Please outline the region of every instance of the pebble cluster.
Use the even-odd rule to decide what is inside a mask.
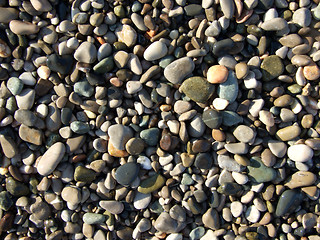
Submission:
[[[290,240],[318,240],[320,232],[319,176],[320,170],[320,68],[320,4],[317,0],[39,0],[0,0],[0,158],[0,233],[3,240],[117,239],[216,240],[262,240],[267,239]]]

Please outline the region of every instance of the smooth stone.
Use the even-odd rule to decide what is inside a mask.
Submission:
[[[225,66],[219,65],[214,65],[209,68],[207,72],[207,78],[208,82],[214,84],[218,83],[217,84],[226,82],[228,78],[228,74],[229,74],[228,70]]]
[[[154,61],[159,59],[163,57],[167,54],[168,50],[168,49],[165,43],[158,41],[157,41],[148,46],[148,47],[144,52],[143,56],[145,60],[150,61]]]
[[[193,229],[192,230],[189,234],[189,236],[191,240],[195,240],[199,239],[204,235],[206,230],[205,229],[204,227],[197,227]]]
[[[202,221],[205,227],[215,230],[218,230],[220,227],[220,218],[218,212],[213,208],[209,208],[203,215],[202,217]]]
[[[185,78],[187,76],[192,73],[195,67],[195,65],[191,58],[187,57],[183,57],[172,62],[164,68],[164,75],[166,79],[170,82],[174,84],[178,84],[182,82]]]
[[[124,25],[120,25],[115,31],[115,33],[118,39],[118,41],[125,43],[127,46],[128,47],[133,47],[135,44],[137,40],[137,35],[136,31],[130,26],[125,24]]]
[[[127,141],[125,148],[128,153],[134,155],[138,155],[142,152],[143,152],[145,145],[144,141],[140,138],[132,138]]]
[[[306,162],[312,159],[313,155],[313,150],[308,145],[302,144],[296,144],[289,147],[287,153],[289,158],[294,161],[297,162]]]
[[[233,103],[236,99],[238,95],[239,88],[237,79],[235,74],[233,71],[229,71],[228,77],[226,81],[223,83],[219,84],[218,89],[217,87],[217,92],[219,96],[219,98],[221,98],[229,101],[229,103]]]
[[[247,76],[249,72],[249,68],[245,62],[241,62],[237,64],[236,63],[235,70],[235,71],[237,79],[241,79]]]
[[[137,210],[146,209],[151,201],[152,197],[151,193],[147,194],[142,194],[144,193],[137,192],[133,200],[133,205]]]
[[[230,208],[231,212],[233,216],[233,217],[237,218],[238,217],[242,214],[244,208],[243,204],[239,201],[235,201],[231,203]]]
[[[27,126],[23,124],[21,124],[19,128],[19,136],[22,140],[33,144],[36,145],[40,146],[41,145],[44,138],[42,131],[34,128],[30,128]]]
[[[2,135],[1,133],[0,138],[0,142],[3,153],[7,158],[13,158],[18,153],[18,149],[15,141],[10,136]]]
[[[54,132],[61,128],[61,119],[60,108],[59,110],[54,102],[53,102],[48,105],[48,113],[45,120],[47,129],[52,132]]]
[[[233,126],[238,124],[242,122],[243,120],[243,118],[236,113],[232,111],[222,111],[222,116],[223,120],[222,124],[226,126]]]
[[[127,65],[130,70],[135,74],[137,75],[141,75],[143,71],[141,63],[138,56],[134,54],[130,54],[129,61],[128,59]]]
[[[62,199],[68,203],[68,204],[75,205],[79,204],[81,201],[81,192],[78,188],[69,186],[65,187],[64,187],[61,193],[61,195]]]
[[[221,154],[217,157],[218,166],[222,169],[224,169],[230,172],[241,172],[243,169],[243,167],[236,161],[232,158],[227,155]]]
[[[188,5],[184,7],[184,11],[187,16],[192,16],[199,15],[201,13],[202,9],[201,5],[197,4],[188,4]]]
[[[280,217],[287,216],[292,213],[298,208],[301,203],[303,199],[303,197],[302,193],[298,190],[294,189],[295,190],[287,190],[283,192],[279,198],[276,209],[275,214],[276,216]]]
[[[248,170],[248,174],[254,181],[258,183],[262,183],[271,181],[275,179],[277,175],[276,171],[272,168],[270,168],[264,165],[260,158],[256,157],[254,157],[250,159],[250,164],[251,165],[247,166]]]
[[[18,181],[17,181],[11,177],[7,177],[9,178],[6,178],[6,182],[5,187],[6,185],[6,190],[12,195],[15,197],[25,196],[29,194],[30,191],[29,190],[28,186]]]
[[[0,23],[2,23],[6,24],[10,22],[12,20],[14,20],[18,18],[19,12],[17,9],[9,7],[8,8],[4,7],[0,7]]]
[[[308,65],[303,67],[303,76],[308,80],[312,81],[317,80],[320,76],[320,68],[316,65],[318,64],[316,64],[312,62],[313,63],[308,64]]]
[[[125,149],[125,145],[128,141],[129,139],[133,137],[133,133],[130,127],[119,124],[117,124],[110,126],[108,129],[108,136],[110,137],[109,141],[113,144],[114,147],[120,150],[124,150]]]
[[[90,42],[83,42],[77,49],[74,54],[74,58],[79,62],[90,64],[96,61],[97,55],[97,50],[94,44]]]
[[[111,72],[114,67],[114,64],[113,57],[107,57],[101,60],[93,67],[93,71],[98,74],[102,74],[106,73]]]
[[[4,191],[0,192],[0,209],[5,210],[3,211],[8,211],[13,204],[13,202],[10,195],[7,191]]]
[[[82,218],[84,223],[92,225],[95,224],[99,224],[103,223],[106,219],[106,216],[102,215],[104,214],[90,213],[85,213]]]
[[[124,209],[124,204],[122,202],[111,200],[103,200],[99,202],[99,206],[106,210],[112,214],[120,214]]]
[[[288,28],[288,24],[286,20],[282,18],[275,18],[268,20],[262,23],[261,28],[266,31],[281,31]]]
[[[120,68],[124,68],[126,65],[129,59],[129,55],[130,56],[127,52],[123,51],[119,51],[114,54],[114,61],[117,67]],[[99,52],[98,53],[99,55]]]
[[[242,192],[242,188],[241,185],[238,184],[234,182],[226,182],[222,183],[218,188],[217,191],[221,194],[230,195],[234,195],[240,192],[241,190]]]
[[[72,56],[70,55],[64,55],[60,56],[56,54],[52,54],[48,56],[47,61],[47,65],[50,69],[51,71],[58,72],[62,74],[66,74],[70,73],[72,69],[72,64],[70,64],[74,61]]]
[[[192,119],[189,126],[188,127],[188,133],[193,137],[198,137],[202,136],[205,130],[205,125],[200,115],[201,114],[199,114],[192,118]]]
[[[18,108],[21,109],[27,109],[27,110],[31,109],[34,103],[35,97],[35,90],[28,88],[27,89],[23,89],[19,94],[15,96]]]
[[[180,88],[183,93],[191,99],[196,102],[202,103],[206,103],[211,96],[213,95],[215,88],[215,86],[209,83],[205,78],[199,77],[193,77],[186,79],[182,84]]]
[[[292,125],[278,130],[276,133],[277,138],[283,141],[289,141],[299,136],[301,132],[301,130],[299,126],[297,125]]]
[[[308,27],[311,23],[312,18],[311,13],[311,11],[307,8],[302,7],[304,8],[299,8],[293,12],[292,19],[293,22],[301,27]]]
[[[257,206],[252,205],[250,206],[249,206],[245,213],[245,216],[247,220],[253,223],[255,223],[259,221],[260,217],[260,211],[255,207]]]
[[[175,219],[176,220],[182,222],[186,221],[186,210],[182,207],[179,205],[175,205],[170,209],[169,213],[171,218]]]
[[[212,156],[208,153],[198,153],[196,157],[194,162],[194,166],[200,169],[210,169],[210,168],[212,165],[213,161]]]
[[[285,107],[290,106],[293,102],[294,100],[290,95],[286,94],[281,96],[276,99],[275,98],[274,105],[274,106],[279,107]]]
[[[269,140],[268,142],[268,146],[273,155],[274,155],[279,158],[280,158],[284,157],[287,152],[287,147],[286,143],[279,141],[273,140]]]
[[[235,138],[241,142],[246,143],[252,142],[255,138],[256,133],[255,132],[253,129],[245,125],[238,125],[235,130],[233,132],[233,136],[234,134]]]
[[[224,145],[226,146],[224,146],[227,151],[233,154],[247,154],[249,149],[249,145],[241,142],[242,143],[229,143]]]
[[[71,130],[75,133],[80,134],[85,134],[89,132],[90,131],[90,127],[88,123],[83,122],[79,121],[73,121],[70,125]]]
[[[202,115],[202,119],[203,121],[206,125],[207,126],[212,129],[216,129],[219,128],[222,123],[222,118],[221,114],[217,111],[213,109],[207,109],[209,110],[205,110]]]
[[[289,187],[291,189],[295,189],[293,188],[312,186],[310,185],[314,184],[317,179],[317,177],[314,173],[307,171],[299,171],[297,172],[296,172],[288,178],[287,183],[286,181],[285,186]]]
[[[86,80],[81,80],[77,82],[76,82],[73,87],[74,88],[74,92],[81,96],[90,98],[94,93],[94,87],[90,85],[88,81]]]
[[[38,163],[37,167],[37,171],[40,175],[45,176],[46,176],[52,173],[61,161],[65,153],[66,148],[64,144],[60,142],[56,142],[58,143],[53,144],[43,155]]]
[[[14,95],[18,95],[22,90],[24,85],[22,81],[19,78],[15,77],[10,77],[7,82],[7,87],[10,92]]]
[[[17,20],[11,20],[9,24],[9,27],[11,31],[15,34],[20,35],[29,35],[38,33],[40,29],[40,27],[36,25],[29,22]]]
[[[233,17],[235,8],[234,3],[234,1],[230,0],[220,0],[220,6],[222,11],[224,15],[227,19],[231,19]]]
[[[208,37],[216,37],[220,34],[221,30],[221,28],[220,23],[216,20],[214,20],[211,24],[205,31],[205,35]]]
[[[117,169],[115,172],[115,178],[118,183],[122,185],[127,186],[131,184],[136,178],[138,175],[139,171],[139,167],[136,163],[130,162],[128,163],[126,163],[117,168]]]
[[[298,45],[303,43],[303,41],[301,37],[297,34],[290,34],[280,38],[279,41],[283,46],[286,46],[292,48]]]
[[[74,180],[78,182],[90,183],[95,180],[96,176],[96,173],[92,170],[82,166],[78,166],[75,170],[74,173]]]
[[[158,128],[149,128],[151,129],[146,129],[141,131],[140,134],[140,138],[144,140],[147,145],[151,146],[155,146],[159,143],[158,142],[160,131]]]
[[[22,82],[24,84],[30,86],[34,86],[36,84],[36,80],[33,76],[31,72],[23,72],[19,77],[19,78]]]
[[[212,47],[212,52],[215,56],[220,57],[222,57],[228,54],[233,50],[235,44],[233,40],[229,39],[223,39],[225,40],[221,40],[214,43]]]
[[[147,178],[147,179],[142,180],[137,190],[141,193],[147,194],[157,190],[162,187],[165,183],[165,178],[159,174],[156,174],[152,176]]]
[[[178,226],[178,222],[172,218],[170,217],[169,213],[165,212],[162,212],[158,217],[154,223],[153,225],[157,231],[168,233],[173,233],[177,232]]]
[[[272,55],[267,57],[262,61],[261,68],[262,76],[264,81],[270,81],[275,78],[276,78],[281,75],[284,71],[284,66],[282,62],[281,58],[276,55]]]
[[[181,181],[182,186],[183,185],[191,185],[195,182],[194,181],[189,174],[185,173],[183,173]]]
[[[299,67],[303,67],[310,64],[312,62],[311,58],[305,55],[295,55],[291,58],[291,62],[294,66],[295,65]]]

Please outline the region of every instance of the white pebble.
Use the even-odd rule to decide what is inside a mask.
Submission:
[[[290,146],[288,149],[287,153],[289,158],[294,161],[299,162],[305,162],[313,158],[313,150],[308,146],[304,144],[295,144],[297,145]]]
[[[260,218],[260,212],[254,205],[250,205],[252,206],[248,207],[247,211],[245,212],[245,216],[247,220],[253,223],[259,222],[258,221]]]
[[[243,205],[242,203],[238,201],[235,201],[231,203],[230,208],[231,212],[233,216],[233,217],[237,218],[238,217],[242,214],[243,210]]]
[[[212,103],[213,107],[217,110],[223,110],[229,105],[229,101],[225,99],[219,98],[215,98]]]
[[[137,163],[139,163],[143,169],[149,170],[152,169],[151,162],[151,161],[148,157],[144,156],[141,156],[137,159]]]

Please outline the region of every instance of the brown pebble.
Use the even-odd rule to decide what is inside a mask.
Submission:
[[[283,95],[277,98],[274,102],[274,106],[279,107],[285,107],[291,105],[293,101],[293,99],[290,95],[286,94],[284,95]]]
[[[317,80],[320,76],[320,70],[318,66],[314,63],[312,64],[311,64],[307,66],[303,67],[303,73],[304,77],[308,80]]]
[[[235,161],[239,164],[243,166],[247,166],[251,164],[250,163],[249,161],[246,157],[236,154],[234,156]]]
[[[213,139],[219,142],[223,142],[226,138],[226,137],[223,131],[222,131],[218,129],[212,129],[212,135]]]
[[[209,68],[207,74],[207,78],[208,82],[212,83],[213,84],[223,83],[227,80],[228,76],[228,70],[225,66],[219,65],[214,65]]]

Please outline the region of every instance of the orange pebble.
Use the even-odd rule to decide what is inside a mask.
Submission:
[[[207,74],[207,78],[208,82],[213,83],[211,84],[223,83],[227,80],[228,76],[228,70],[225,66],[219,65],[214,65],[209,68]]]
[[[108,147],[108,152],[111,156],[118,157],[127,157],[129,155],[128,152],[127,152],[124,150],[120,150],[114,147],[110,142],[109,140]]]
[[[317,80],[320,76],[320,70],[318,66],[316,65],[318,64],[313,63],[309,65],[304,67],[303,69],[303,73],[304,77],[308,80]]]

